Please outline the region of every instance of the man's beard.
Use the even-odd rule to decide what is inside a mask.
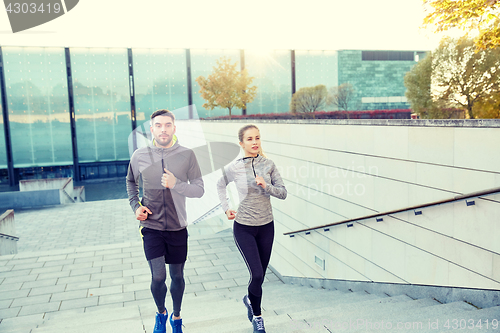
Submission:
[[[173,138],[174,137],[170,136],[166,138],[160,138],[160,137],[156,139],[157,144],[161,146],[162,147],[168,147],[171,143]],[[163,140],[167,140],[166,142]]]

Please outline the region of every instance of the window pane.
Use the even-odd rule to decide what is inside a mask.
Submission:
[[[167,109],[171,111],[188,106],[187,89],[186,56],[186,50],[148,49],[133,49],[134,73],[134,78],[136,102],[136,120],[142,122],[148,119],[153,112],[159,109]],[[177,119],[187,118],[176,114]]]
[[[389,55],[388,51],[371,51],[377,56],[376,61],[362,61],[362,53],[367,51],[353,50],[339,50],[338,57],[339,84],[346,83],[350,83],[353,87],[354,91],[354,95],[350,104],[351,110],[371,110],[394,109],[408,109],[409,105],[404,97],[406,89],[404,82],[404,78],[407,72],[411,70],[415,63],[414,61],[386,61]],[[398,51],[389,51],[399,55],[404,54]],[[413,54],[413,51],[408,51],[407,54]]]
[[[10,129],[14,163],[15,168],[56,165],[58,166],[72,164],[72,146],[69,119],[68,95],[64,48],[4,47],[4,52],[6,87],[9,110]]]
[[[7,162],[6,149],[4,131],[4,125],[3,116],[0,116],[0,170],[3,169],[7,169]],[[2,96],[2,92],[0,88],[0,114],[3,114],[2,104],[1,102]]]
[[[131,131],[129,75],[128,71],[128,53],[126,49],[71,48],[71,53],[77,138],[79,161],[84,162],[128,160],[128,136]]]
[[[320,84],[325,85],[328,89],[332,87],[338,86],[338,66],[337,51],[295,51],[296,73],[296,88],[297,92],[301,88],[308,87],[312,87]]]
[[[289,106],[291,99],[291,51],[287,50],[277,50],[264,53],[252,51],[245,51],[245,65],[250,75],[255,78],[253,82],[257,87],[257,95],[253,102],[247,105],[247,114],[280,113],[289,112]]]
[[[207,117],[228,115],[229,113],[228,109],[216,108],[212,110],[205,109],[202,105],[206,102],[201,96],[199,92],[200,88],[195,79],[201,76],[206,77],[212,73],[217,60],[224,56],[230,58],[232,63],[237,63],[238,71],[240,68],[240,50],[216,50],[196,49],[191,51],[192,90],[193,98],[193,104],[195,104],[198,112],[199,117]],[[232,109],[231,113],[234,115],[241,115],[241,109]]]

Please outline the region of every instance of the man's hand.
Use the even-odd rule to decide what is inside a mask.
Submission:
[[[225,212],[227,216],[228,220],[233,220],[235,217],[237,212],[233,210],[228,209],[230,210],[228,210]]]
[[[172,173],[165,168],[164,169],[165,173],[162,175],[161,184],[163,186],[166,188],[170,188],[170,189],[174,187],[176,183],[176,178],[173,173]]]
[[[148,215],[153,213],[145,206],[140,206],[136,211],[135,213],[137,221],[138,220],[143,221],[147,219]]]
[[[255,180],[257,184],[258,185],[265,189],[266,187],[266,183],[263,178],[264,177],[258,176],[255,179]]]

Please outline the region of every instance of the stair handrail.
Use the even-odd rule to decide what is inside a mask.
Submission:
[[[75,199],[66,191],[67,186],[71,183],[72,179],[73,178],[68,178],[61,188],[60,189],[65,195],[72,203],[75,203]]]
[[[19,241],[19,237],[14,236],[1,233],[0,234],[0,238],[3,238],[12,239],[16,241]]]
[[[283,233],[283,235],[292,235],[297,234],[303,232],[308,232],[319,229],[327,228],[329,227],[368,219],[381,217],[402,212],[415,210],[447,203],[488,195],[495,193],[500,193],[500,187],[496,187],[491,189],[464,194],[459,195],[452,198],[435,201],[423,204],[416,205],[384,212],[349,219],[331,223],[313,227]]]
[[[10,210],[6,210],[4,213],[0,214],[0,222],[5,219],[10,215],[14,215],[14,210],[12,209],[8,209]],[[4,234],[5,233],[0,233],[0,238],[15,239],[13,240],[18,241],[19,239],[20,238],[15,236]]]
[[[221,204],[219,203],[214,207],[210,209],[190,224],[196,224],[204,220],[204,218],[211,214],[215,211],[220,207],[221,207]]]

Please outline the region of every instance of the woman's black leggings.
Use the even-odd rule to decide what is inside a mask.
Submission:
[[[164,257],[160,257],[148,261],[152,274],[151,291],[159,312],[162,313],[166,310],[165,305],[165,299],[167,291],[167,287],[165,283],[166,279],[166,266]],[[177,317],[180,316],[181,305],[185,286],[185,282],[183,274],[184,263],[180,264],[169,264],[169,270],[171,278],[170,292],[173,300],[173,315]]]
[[[263,285],[266,270],[269,263],[270,259],[274,236],[274,225],[273,221],[267,224],[260,226],[249,226],[240,224],[234,221],[233,231],[235,242],[243,257],[250,273],[250,279],[248,287],[248,296],[251,303],[254,315],[258,316],[261,315],[262,283]]]

